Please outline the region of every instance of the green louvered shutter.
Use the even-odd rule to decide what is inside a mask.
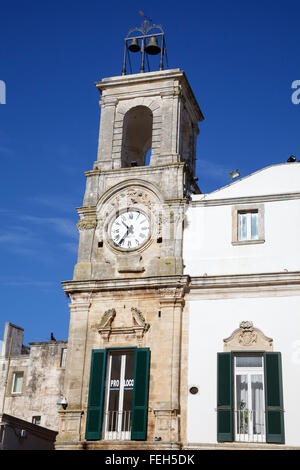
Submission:
[[[149,348],[137,348],[135,351],[134,385],[132,412],[132,419],[131,440],[146,440],[147,432],[148,402],[148,391],[149,375],[150,353]]]
[[[217,438],[218,442],[233,442],[233,384],[232,361],[232,355],[229,351],[228,353],[218,353],[217,358]]]
[[[278,352],[264,352],[265,385],[266,420],[266,441],[269,443],[280,443],[284,444],[285,440],[284,429],[283,393],[282,386],[282,377],[281,354]]]
[[[91,368],[90,377],[89,396],[87,414],[86,431],[85,440],[100,440],[101,438],[102,426],[104,394],[105,386],[106,364],[106,356],[107,358],[106,350],[93,350],[92,353]]]

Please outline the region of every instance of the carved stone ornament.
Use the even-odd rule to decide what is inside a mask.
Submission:
[[[122,326],[114,327],[112,325],[116,316],[116,310],[114,309],[107,310],[103,315],[100,323],[97,327],[98,331],[106,343],[109,341],[110,335],[133,335],[137,337],[138,342],[141,342],[145,332],[149,331],[150,325],[146,321],[141,311],[136,308],[132,307],[131,310],[132,315],[131,318],[131,325],[126,325]]]
[[[96,228],[97,224],[97,223],[96,219],[81,219],[77,224],[78,231],[79,230],[87,230]]]
[[[137,205],[150,209],[154,205],[152,204],[157,204],[157,200],[152,193],[141,188],[136,187],[132,186],[120,192],[112,198],[106,207],[106,212],[110,213],[117,210],[122,210],[120,209],[130,207]]]
[[[145,319],[141,312],[141,311],[134,307],[131,308],[134,323],[138,326],[143,328],[145,330],[143,331],[148,331],[148,330],[150,326],[148,323],[146,323]]]
[[[170,288],[160,288],[159,290],[159,294],[163,297],[170,297],[175,298],[176,294],[176,287],[172,287]]]
[[[248,321],[242,321],[239,326],[239,328],[234,331],[231,336],[223,340],[224,344],[224,352],[240,350],[273,351],[273,339],[266,337],[259,329],[254,327],[252,322]]]
[[[116,314],[116,310],[114,308],[106,311],[105,312],[102,317],[101,321],[99,325],[99,329],[101,328],[105,328],[110,327],[114,319]]]

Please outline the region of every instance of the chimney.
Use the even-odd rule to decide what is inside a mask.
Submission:
[[[4,335],[2,347],[2,356],[6,356],[10,355],[13,356],[20,355],[22,350],[23,339],[24,333],[24,329],[8,322],[6,322],[5,325]]]

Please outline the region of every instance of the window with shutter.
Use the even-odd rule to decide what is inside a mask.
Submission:
[[[281,354],[277,352],[252,353],[246,351],[242,353],[235,352],[218,353],[217,408],[217,437],[219,442],[233,441],[252,442],[284,443],[284,417],[282,383]]]

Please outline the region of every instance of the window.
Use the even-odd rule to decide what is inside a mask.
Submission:
[[[41,425],[41,416],[33,416],[32,419],[32,423],[36,425]]]
[[[12,393],[15,394],[21,394],[22,392],[23,379],[24,373],[22,372],[16,372],[13,374]]]
[[[284,417],[281,360],[281,354],[277,352],[264,352],[255,354],[250,352],[237,353],[231,352],[218,353],[217,366],[217,442],[230,442],[234,441],[251,442],[284,443]]]
[[[265,442],[265,414],[264,391],[264,373],[262,356],[249,355],[245,356],[234,356],[234,414],[235,436],[235,441],[252,442]]]
[[[253,240],[258,240],[258,211],[246,212],[238,212],[238,241]]]
[[[150,352],[149,348],[134,348],[130,349],[102,350],[92,350],[92,356],[86,430],[86,440],[117,439],[145,440],[147,432],[148,402],[148,391]]]
[[[63,348],[62,347],[61,352],[60,367],[64,368],[66,364],[66,360],[67,348]]]
[[[130,439],[131,425],[131,418],[132,402],[134,383],[134,351],[114,351],[109,354],[107,367],[108,367],[107,373],[106,394],[104,418],[104,439]]]
[[[259,204],[254,207],[242,205],[233,206],[232,211],[232,244],[235,245],[251,244],[262,243],[265,241],[264,230],[264,208],[263,204]]]

